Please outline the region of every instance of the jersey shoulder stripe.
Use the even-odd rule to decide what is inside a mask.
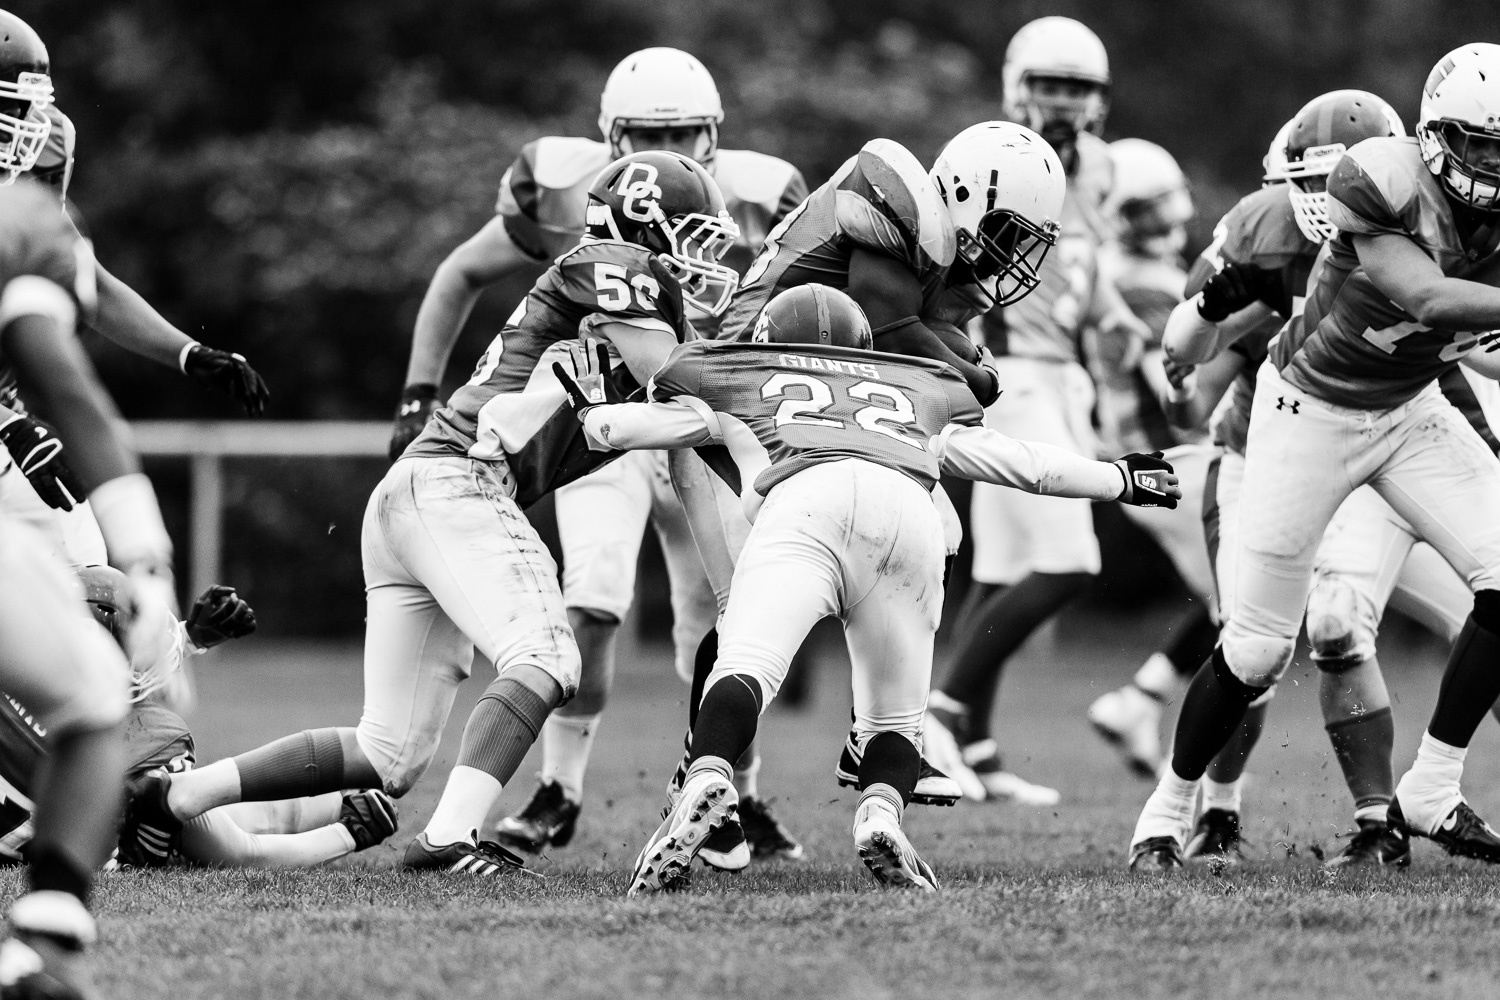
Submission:
[[[840,186],[841,190],[853,192],[875,206],[902,233],[904,241],[914,249],[919,249],[926,260],[944,267],[952,263],[956,250],[956,235],[945,207],[934,185],[916,157],[900,144],[888,139],[875,139],[866,144],[857,155],[855,168]]]

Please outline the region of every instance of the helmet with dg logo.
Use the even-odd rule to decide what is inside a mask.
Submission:
[[[10,184],[21,174],[34,167],[44,148],[51,129],[51,121],[45,109],[52,104],[53,87],[50,79],[49,56],[39,36],[25,21],[6,11],[0,11],[0,184]]]
[[[713,317],[723,313],[739,283],[738,272],[718,262],[738,238],[738,227],[728,213],[722,193],[710,174],[695,161],[674,152],[654,150],[627,155],[611,163],[597,176],[589,191],[586,213],[586,234],[593,239],[630,242],[652,250],[683,287],[685,301]]]
[[[824,345],[869,350],[874,348],[870,323],[859,305],[843,291],[822,284],[810,283],[785,289],[769,300],[757,318],[751,338],[752,342]]]

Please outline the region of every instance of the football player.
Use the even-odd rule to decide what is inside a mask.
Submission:
[[[126,713],[127,664],[119,649],[82,608],[78,583],[33,527],[0,511],[0,686],[30,706],[45,732],[52,762],[35,793],[34,832],[27,850],[29,891],[16,900],[10,914],[11,935],[0,948],[0,996],[95,997],[82,956],[97,934],[87,905],[94,875],[113,845],[123,774],[122,723]],[[121,431],[123,425],[73,333],[78,314],[92,306],[94,266],[87,247],[57,209],[55,198],[35,182],[23,181],[0,190],[0,360],[10,367],[28,401],[53,422],[68,447],[80,498],[89,498],[113,564],[125,572],[131,585],[130,662],[152,663],[161,655],[172,606],[171,546],[151,487]]]
[[[1006,51],[1003,79],[1006,116],[1037,131],[1057,150],[1069,181],[1056,248],[1043,263],[1036,295],[989,310],[981,321],[984,343],[994,354],[1004,394],[987,403],[988,425],[1016,438],[1044,441],[1092,458],[1096,450],[1090,419],[1095,387],[1083,363],[1082,336],[1091,326],[1119,355],[1118,366],[1131,367],[1149,333],[1099,273],[1097,254],[1108,228],[1101,209],[1113,175],[1107,145],[1097,137],[1107,110],[1111,77],[1105,48],[1091,29],[1068,17],[1045,17],[1027,24],[1013,37]],[[1100,567],[1090,505],[1085,500],[1040,500],[1017,491],[981,483],[974,486],[970,526],[974,548],[973,587],[958,629],[959,641],[947,678],[931,699],[928,743],[934,765],[951,774],[966,765],[979,776],[977,795],[1035,805],[1056,803],[1059,793],[1005,770],[989,728],[995,696],[1004,662],[1038,626],[1078,595]]]
[[[1178,492],[1168,464],[1147,456],[1130,456],[1115,465],[1084,460],[1057,449],[1012,441],[981,427],[983,412],[956,371],[938,363],[874,352],[869,322],[846,293],[811,282],[783,291],[765,305],[751,343],[694,342],[677,349],[651,381],[651,403],[590,406],[599,396],[574,385],[569,392],[593,446],[615,448],[723,446],[734,460],[727,473],[753,526],[738,563],[720,634],[717,664],[705,687],[692,736],[692,758],[680,796],[637,859],[630,895],[678,886],[708,835],[737,810],[731,766],[753,738],[759,716],[775,696],[792,658],[815,622],[830,614],[843,620],[852,663],[860,796],[853,831],[856,851],[880,884],[936,891],[938,880],[901,831],[901,818],[918,778],[923,714],[943,590],[944,529],[931,493],[942,470],[1049,494],[1172,504]],[[1061,208],[1060,182],[1050,211]]]
[[[1183,430],[1171,426],[1156,395],[1169,388],[1161,363],[1161,340],[1169,316],[1182,298],[1187,275],[1180,258],[1194,209],[1185,178],[1175,159],[1164,148],[1142,139],[1121,139],[1109,145],[1115,181],[1105,207],[1116,237],[1105,245],[1099,261],[1103,279],[1115,287],[1135,315],[1149,326],[1152,336],[1137,364],[1127,368],[1106,361],[1127,359],[1119,352],[1094,351],[1103,453],[1164,451],[1176,470],[1184,492],[1182,514],[1166,518],[1144,508],[1127,508],[1127,515],[1156,541],[1174,564],[1195,605],[1174,627],[1173,643],[1150,656],[1137,674],[1145,678],[1170,677],[1192,670],[1210,653],[1218,631],[1212,614],[1214,586],[1202,529],[1203,486],[1214,451],[1202,422]],[[1087,712],[1093,727],[1123,751],[1129,767],[1153,778],[1160,763],[1160,704],[1132,684],[1096,699]]]
[[[1471,43],[1451,52],[1434,69],[1425,85],[1416,137],[1367,138],[1341,155],[1326,182],[1328,222],[1339,234],[1325,244],[1309,280],[1305,309],[1273,342],[1254,389],[1235,535],[1225,547],[1221,579],[1226,619],[1219,645],[1186,690],[1170,767],[1144,808],[1131,843],[1133,865],[1168,868],[1180,863],[1200,777],[1244,717],[1247,705],[1267,694],[1290,661],[1325,528],[1352,492],[1367,483],[1455,568],[1474,592],[1474,603],[1457,640],[1416,763],[1397,785],[1387,814],[1392,834],[1428,836],[1452,853],[1500,861],[1500,837],[1466,804],[1460,786],[1463,758],[1473,732],[1500,692],[1500,529],[1486,513],[1500,503],[1500,462],[1474,427],[1440,391],[1436,382],[1461,361],[1492,377],[1499,365],[1481,346],[1484,332],[1500,327],[1500,293],[1494,282],[1500,200],[1500,144],[1492,130],[1500,110],[1500,46]]]
[[[403,866],[492,876],[522,864],[506,847],[477,837],[485,817],[539,733],[549,712],[576,692],[580,659],[563,604],[555,563],[521,511],[549,492],[595,469],[607,458],[588,449],[551,363],[577,364],[584,375],[593,356],[576,361],[581,333],[608,342],[620,361],[612,374],[629,391],[644,383],[689,331],[682,300],[692,296],[710,313],[739,276],[718,260],[738,235],[715,183],[703,167],[676,152],[648,151],[621,158],[599,174],[589,192],[588,237],[547,269],[481,358],[468,384],[458,389],[389,471],[367,506],[361,539],[368,608],[365,650],[365,707],[359,726],[310,730],[184,774],[147,776],[133,798],[126,825],[160,850],[177,838],[182,822],[229,802],[278,799],[377,786],[398,799],[417,781],[433,758],[458,686],[469,674],[476,647],[498,670],[470,716],[455,765],[428,826],[406,849]]]
[[[648,48],[629,55],[611,72],[601,96],[599,125],[603,140],[548,135],[525,146],[502,178],[495,217],[444,261],[433,277],[417,316],[407,379],[390,444],[393,462],[423,427],[438,401],[437,387],[459,333],[481,291],[507,275],[553,259],[575,246],[586,231],[587,192],[598,172],[622,154],[666,148],[697,160],[715,177],[740,233],[724,260],[741,273],[768,232],[806,196],[806,184],[797,169],[782,159],[750,151],[718,147],[723,111],[715,81],[698,58],[674,48]],[[691,677],[694,650],[715,619],[716,604],[671,485],[664,455],[637,452],[557,491],[556,511],[563,556],[563,598],[583,663],[578,694],[549,717],[542,730],[543,757],[539,787],[519,813],[501,820],[495,838],[512,848],[534,852],[570,842],[581,808],[585,772],[614,673],[616,633],[633,600],[638,551],[649,518],[662,545],[671,589],[677,671],[686,680]],[[755,765],[748,760],[737,778],[745,804],[740,815],[752,842],[761,854],[796,852],[798,848],[758,796]],[[711,336],[719,317],[688,302],[689,317],[699,333]],[[743,867],[728,849],[720,859],[731,867]],[[728,285],[717,288],[727,301]]]

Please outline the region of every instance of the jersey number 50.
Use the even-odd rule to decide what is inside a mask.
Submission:
[[[833,386],[812,376],[792,373],[779,373],[766,380],[759,393],[764,401],[782,397],[773,418],[776,427],[794,424],[844,430],[846,425],[843,420],[823,415],[834,403]],[[916,417],[911,399],[899,389],[873,381],[861,381],[843,390],[850,399],[868,404],[855,410],[852,417],[857,426],[867,431],[880,434],[920,450],[925,450],[924,442],[903,435],[902,429],[916,430]],[[787,390],[795,387],[807,390],[807,399],[788,397]],[[877,405],[877,400],[888,405]]]

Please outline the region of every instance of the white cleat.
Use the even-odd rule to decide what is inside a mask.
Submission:
[[[637,859],[627,896],[633,897],[643,892],[655,892],[683,887],[688,879],[692,862],[714,831],[737,814],[738,796],[731,782],[719,774],[711,771],[691,776],[684,785],[676,803],[646,844]]]
[[[932,893],[938,891],[938,882],[930,866],[919,857],[889,809],[867,804],[858,809],[853,830],[855,845],[862,861],[877,883],[885,887],[906,889],[913,888]]]
[[[1142,777],[1156,777],[1163,759],[1160,732],[1162,704],[1132,684],[1101,695],[1091,704],[1087,712],[1087,720],[1100,735],[1120,750],[1128,767]]]
[[[930,711],[925,714],[923,733],[923,756],[936,768],[957,783],[964,797],[974,801],[984,801],[988,796],[985,786],[964,760],[962,752],[954,734],[937,715]]]
[[[1004,769],[996,742],[992,739],[984,739],[964,747],[962,753],[964,762],[976,776],[986,791],[986,798],[993,801],[1007,801],[1019,805],[1033,807],[1055,806],[1062,798],[1058,790],[1032,782]]]

